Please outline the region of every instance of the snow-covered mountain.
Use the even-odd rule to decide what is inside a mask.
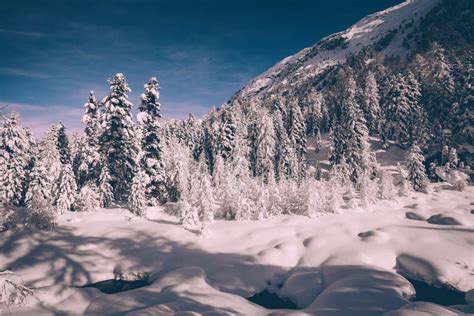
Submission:
[[[286,86],[301,86],[310,81],[332,66],[342,64],[347,61],[348,56],[355,55],[365,48],[372,46],[379,56],[404,56],[413,50],[414,45],[410,45],[410,39],[404,44],[404,40],[409,32],[417,28],[421,19],[441,1],[437,0],[408,0],[400,4],[365,17],[351,27],[344,31],[327,36],[311,47],[306,48],[295,54],[285,58],[257,77],[234,95],[232,100],[241,100],[267,94]]]

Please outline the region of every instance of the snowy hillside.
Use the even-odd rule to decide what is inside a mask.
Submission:
[[[346,62],[347,57],[360,51],[369,45],[373,45],[391,37],[387,47],[383,46],[380,52],[384,55],[402,55],[408,53],[409,49],[404,48],[402,44],[403,35],[399,33],[391,35],[393,31],[401,27],[408,31],[416,26],[421,18],[440,1],[434,0],[408,0],[403,3],[388,9],[370,15],[364,18],[347,30],[328,36],[313,46],[304,49],[296,54],[284,59],[253,80],[234,96],[234,98],[245,99],[254,95],[270,93],[280,86],[289,85],[300,85],[318,75],[329,67]]]

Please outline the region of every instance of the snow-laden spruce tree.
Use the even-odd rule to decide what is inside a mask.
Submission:
[[[406,164],[408,172],[408,180],[411,184],[412,188],[416,191],[422,192],[426,192],[427,187],[429,183],[426,174],[424,164],[424,157],[421,152],[421,149],[415,143],[411,148],[406,158]]]
[[[191,154],[188,147],[182,144],[180,144],[176,137],[171,137],[168,145],[163,148],[163,158],[166,162],[166,187],[167,193],[166,198],[173,202],[182,201],[189,199],[190,190],[189,183],[190,173],[192,169],[191,160]]]
[[[306,128],[305,121],[301,112],[300,105],[295,101],[290,101],[290,108],[287,126],[288,130],[289,139],[294,145],[295,153],[298,159],[298,167],[299,177],[304,177],[306,169],[306,159],[307,147]]]
[[[333,166],[341,163],[344,159],[349,169],[350,179],[354,184],[357,184],[361,175],[367,172],[372,172],[374,167],[373,158],[371,155],[368,140],[368,131],[364,116],[356,100],[356,81],[349,75],[343,78],[345,83],[343,91],[339,91],[339,102],[342,102],[339,117],[336,121],[332,134],[331,161]]]
[[[426,106],[431,118],[437,123],[441,124],[442,127],[448,127],[450,123],[450,114],[453,103],[453,97],[455,90],[455,84],[452,73],[452,66],[446,55],[446,51],[442,46],[435,42],[434,42],[427,53],[429,62],[425,70],[425,83],[426,85],[424,98],[426,98]]]
[[[52,193],[57,191],[62,167],[59,150],[58,149],[55,135],[55,126],[53,126],[46,132],[46,136],[40,144],[40,149],[33,168],[30,175],[29,187],[26,193],[26,204],[30,211],[38,215],[38,218],[46,219],[52,225],[44,225],[41,223],[30,223],[35,225],[39,224],[42,226],[49,226],[53,225],[55,212],[54,205],[57,197]]]
[[[298,159],[296,155],[294,147],[294,143],[291,143],[283,124],[281,112],[280,110],[275,110],[273,113],[273,118],[275,133],[275,174],[277,180],[295,177],[295,178],[299,176],[299,166]]]
[[[407,89],[405,90],[406,96],[408,100],[410,111],[409,123],[409,127],[410,143],[417,142],[420,146],[428,143],[430,139],[429,127],[428,125],[426,113],[424,109],[420,103],[422,94],[421,93],[421,86],[414,74],[410,71],[407,71],[406,77]]]
[[[141,102],[137,119],[140,128],[141,140],[141,147],[143,154],[140,165],[150,180],[146,190],[147,196],[160,201],[166,201],[165,170],[165,166],[162,157],[162,146],[160,137],[161,127],[158,120],[161,116],[161,105],[159,101],[160,96],[159,91],[160,86],[155,77],[152,77],[147,84],[144,85],[145,91],[141,96]]]
[[[134,175],[133,180],[128,197],[128,206],[131,212],[138,216],[142,216],[146,208],[147,203],[146,196],[146,188],[149,180],[147,175],[146,175],[145,171],[140,168],[137,162],[137,170]]]
[[[112,187],[115,199],[125,201],[127,200],[129,190],[133,179],[135,167],[135,159],[137,150],[135,147],[135,136],[131,112],[132,104],[128,99],[127,93],[132,92],[123,74],[117,73],[113,78],[108,80],[110,87],[109,95],[104,98],[102,102],[104,108],[102,124],[103,129],[100,141],[101,149],[105,159],[103,162],[107,164],[110,176],[110,183]]]
[[[213,107],[204,122],[203,143],[203,152],[205,157],[209,172],[211,175],[214,171],[214,166],[216,158],[220,151],[219,136],[220,129],[219,122],[219,114],[216,108]]]
[[[234,112],[234,108],[228,107],[224,107],[220,112],[220,128],[219,135],[220,153],[225,162],[232,158],[235,147],[235,139],[237,131],[237,122],[236,115]]]
[[[381,115],[381,111],[379,103],[380,99],[378,90],[378,86],[373,72],[368,71],[366,78],[365,85],[363,92],[363,97],[362,106],[366,121],[370,132],[377,135],[380,131]]]
[[[411,119],[412,111],[410,99],[408,97],[409,88],[402,74],[398,73],[397,75],[391,77],[388,84],[389,88],[385,100],[385,116],[383,129],[384,135],[389,139],[394,140],[397,144],[403,148],[407,148],[409,146],[411,137]]]
[[[264,182],[268,182],[269,178],[274,177],[274,166],[273,164],[275,152],[275,133],[273,123],[271,116],[267,113],[263,112],[258,126],[257,133],[256,145],[255,149],[256,157],[256,175],[262,177]]]
[[[79,187],[81,187],[85,184],[90,181],[98,182],[100,174],[100,159],[101,161],[100,152],[100,148],[99,141],[102,133],[101,120],[101,114],[99,104],[96,99],[94,92],[90,91],[88,100],[84,105],[84,114],[82,117],[82,121],[86,126],[84,132],[85,135],[82,148],[79,154],[79,164],[77,174]]]
[[[23,201],[29,162],[30,144],[29,140],[24,128],[20,124],[20,117],[18,113],[12,112],[5,120],[0,130],[0,203],[16,206],[22,205]]]
[[[60,160],[62,164],[66,164],[71,163],[71,156],[68,137],[66,133],[66,128],[61,121],[56,126],[55,128],[57,133],[57,146],[60,156]]]
[[[55,199],[55,209],[57,213],[62,214],[69,211],[73,211],[73,205],[75,204],[77,195],[77,186],[74,174],[70,163],[65,163],[67,164],[62,164],[59,178],[58,183],[53,192],[53,195]]]
[[[190,199],[191,203],[190,213],[186,214],[188,216],[192,215],[192,212],[196,212],[197,218],[202,225],[200,228],[201,234],[207,234],[207,224],[213,221],[217,206],[214,194],[214,190],[211,184],[211,177],[207,170],[207,166],[202,162],[192,175],[191,186],[193,189]]]
[[[100,206],[104,208],[110,206],[113,200],[113,189],[111,185],[111,179],[108,166],[104,163],[102,163],[102,166],[99,178],[97,191],[99,199],[100,205]]]
[[[101,207],[98,192],[97,186],[93,183],[89,182],[84,185],[80,190],[78,196],[77,194],[76,203],[74,209],[78,211],[87,212],[94,212],[98,211]]]

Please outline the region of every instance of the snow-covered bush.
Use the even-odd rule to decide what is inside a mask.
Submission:
[[[36,298],[35,294],[34,289],[29,287],[25,285],[21,278],[21,276],[9,270],[0,271],[0,303],[5,305],[9,311],[11,306],[16,305],[21,306],[27,304],[30,298]]]
[[[75,211],[95,212],[101,209],[99,196],[97,192],[97,187],[93,184],[87,182],[81,189],[77,197],[75,207]]]
[[[369,175],[365,174],[361,179],[359,184],[360,196],[361,206],[365,208],[366,208],[375,203],[377,200],[379,188],[379,185],[376,179],[370,179]]]
[[[56,222],[53,209],[43,209],[35,210],[37,209],[17,208],[10,207],[6,208],[0,208],[0,232],[3,231],[19,229],[23,228],[28,227],[47,230],[53,230],[56,226]]]
[[[447,164],[447,166],[445,167],[436,167],[435,169],[436,175],[442,179],[442,180],[447,182],[454,186],[458,191],[463,191],[466,187],[468,183],[469,179],[469,176],[463,172],[454,169],[450,169]]]
[[[379,182],[379,186],[378,197],[381,199],[392,199],[396,196],[397,192],[396,188],[393,182],[394,181],[392,175],[386,171],[382,171],[380,174]]]

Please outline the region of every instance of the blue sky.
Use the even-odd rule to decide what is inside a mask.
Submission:
[[[129,97],[136,106],[144,84],[150,76],[157,76],[161,86],[162,108],[164,116],[177,118],[185,117],[189,111],[201,116],[213,105],[220,105],[250,80],[283,58],[317,42],[320,38],[346,28],[364,16],[402,2],[398,0],[336,0],[328,1],[306,0],[243,0],[237,1],[180,0],[0,0],[0,103],[7,103],[21,114],[37,136],[53,122],[62,121],[69,129],[81,128],[80,118],[89,90],[95,90],[98,97],[103,97],[108,91],[107,79],[117,72],[124,73],[133,91]]]

